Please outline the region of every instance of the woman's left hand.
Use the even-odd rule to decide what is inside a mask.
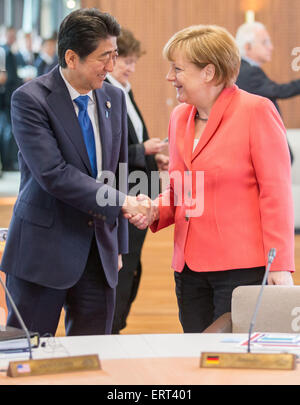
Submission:
[[[158,168],[160,171],[164,171],[168,170],[169,162],[169,156],[159,153],[158,152],[155,156],[155,158]]]
[[[268,285],[292,285],[294,284],[291,272],[289,271],[271,271],[268,276]]]

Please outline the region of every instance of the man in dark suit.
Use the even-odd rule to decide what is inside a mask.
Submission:
[[[29,329],[44,334],[55,334],[63,305],[66,313],[65,323],[67,335],[98,334],[110,333],[112,324],[120,255],[127,252],[128,238],[127,222],[122,214],[147,213],[146,207],[137,203],[135,198],[126,195],[127,173],[127,120],[124,96],[121,91],[104,82],[106,74],[112,71],[117,54],[116,40],[121,28],[112,16],[94,9],[80,9],[69,14],[61,24],[58,39],[59,65],[48,74],[32,80],[18,89],[12,97],[12,119],[14,135],[18,144],[21,175],[20,191],[15,205],[1,266],[6,275],[7,285]],[[8,326],[19,326],[11,307],[8,302]],[[112,185],[110,176],[115,179],[119,189]]]
[[[274,104],[280,113],[277,99],[286,99],[300,94],[300,80],[294,80],[287,83],[279,84],[269,78],[261,68],[263,64],[271,61],[273,46],[270,36],[264,25],[258,22],[252,23],[245,23],[238,28],[236,35],[236,39],[242,57],[240,71],[236,83],[238,87],[248,92],[263,96],[270,99]],[[292,153],[290,149],[292,159]]]
[[[41,48],[41,50],[38,55],[36,59],[34,64],[37,70],[37,76],[47,73],[57,64],[56,45],[56,38],[54,37],[55,38],[50,38],[43,40]]]

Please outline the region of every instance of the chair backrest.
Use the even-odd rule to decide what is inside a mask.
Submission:
[[[253,331],[261,332],[294,333],[300,333],[300,286],[268,286],[267,284],[264,288],[260,307],[258,311],[256,320]],[[232,333],[247,333],[249,329],[251,321],[260,290],[261,286],[241,286],[234,289],[232,296]]]

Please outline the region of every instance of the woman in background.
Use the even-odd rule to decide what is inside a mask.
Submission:
[[[135,72],[135,67],[138,60],[142,54],[140,43],[129,30],[122,28],[121,35],[117,38],[118,52],[119,53],[113,73],[107,75],[107,81],[124,91],[126,100],[128,121],[128,159],[129,175],[135,171],[141,171],[145,173],[148,180],[141,192],[155,198],[159,192],[159,188],[151,190],[151,184],[150,177],[156,176],[156,184],[159,184],[159,178],[158,169],[163,170],[167,170],[168,166],[168,157],[160,152],[167,146],[158,138],[149,138],[146,126],[140,111],[134,99],[129,80],[130,76]],[[116,306],[112,334],[118,334],[120,330],[126,327],[126,320],[133,302],[137,293],[140,281],[142,269],[141,262],[141,253],[147,230],[140,230],[129,223],[129,253],[122,256],[123,266],[119,272],[119,279],[116,294]],[[129,195],[132,195],[133,188],[137,183],[129,181]]]

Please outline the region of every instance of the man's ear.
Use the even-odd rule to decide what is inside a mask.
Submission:
[[[79,58],[77,54],[73,51],[73,50],[69,49],[65,52],[65,60],[67,65],[69,69],[75,69],[79,60]]]

